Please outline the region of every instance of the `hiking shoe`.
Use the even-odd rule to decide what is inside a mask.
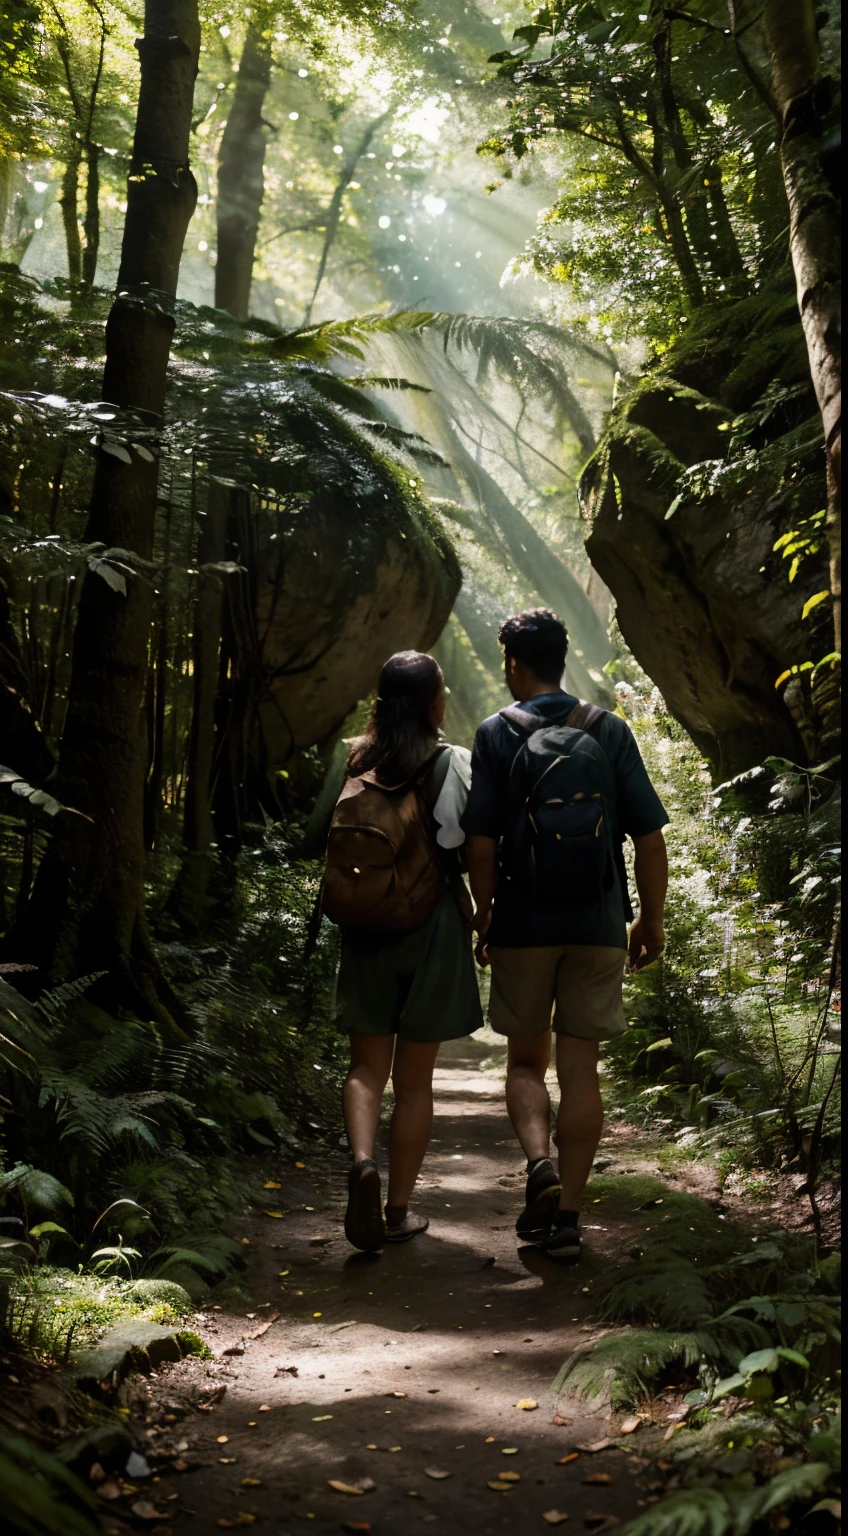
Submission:
[[[383,1220],[379,1172],[374,1159],[363,1159],[351,1168],[348,1181],[348,1202],[344,1224],[345,1236],[351,1245],[365,1252],[379,1251],[384,1245],[386,1234]]]
[[[555,1219],[560,1197],[560,1184],[550,1159],[546,1158],[537,1163],[528,1177],[525,1196],[525,1206],[516,1223],[516,1232],[522,1243],[537,1243],[549,1233]]]
[[[536,1244],[537,1250],[544,1256],[558,1263],[573,1263],[579,1261],[582,1251],[582,1242],[579,1230],[575,1227],[554,1225],[548,1234]]]
[[[413,1212],[407,1212],[402,1221],[396,1224],[386,1223],[385,1234],[385,1243],[390,1244],[396,1244],[405,1242],[417,1235],[426,1231],[429,1226],[429,1219]]]

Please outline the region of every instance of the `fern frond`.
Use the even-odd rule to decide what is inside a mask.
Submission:
[[[693,1488],[674,1493],[653,1508],[638,1517],[624,1528],[623,1536],[726,1536],[731,1530],[735,1530],[733,1513],[727,1499],[718,1490],[706,1488]]]
[[[680,1363],[689,1369],[705,1358],[715,1360],[720,1354],[720,1347],[710,1332],[673,1332],[631,1329],[610,1334],[578,1351],[566,1361],[554,1381],[552,1391],[557,1394],[567,1389],[581,1397],[596,1397],[607,1391],[614,1407],[633,1405],[648,1392],[648,1383],[657,1378],[669,1364]]]
[[[84,996],[91,986],[107,973],[100,971],[64,984],[42,995],[37,1005],[46,1022],[57,1025],[66,1023],[68,1005]]]
[[[667,1330],[696,1328],[713,1316],[714,1308],[704,1275],[685,1259],[671,1260],[653,1264],[639,1263],[610,1289],[599,1308],[599,1314],[605,1321],[616,1322],[655,1323]]]
[[[430,324],[433,315],[426,311],[403,310],[388,314],[368,314],[345,320],[325,322],[287,333],[281,333],[271,341],[268,350],[276,357],[282,359],[325,362],[333,356],[347,356],[365,360],[367,340],[373,335],[415,332]]]

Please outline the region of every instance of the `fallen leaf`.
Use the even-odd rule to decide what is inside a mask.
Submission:
[[[287,1277],[291,1272],[287,1269],[282,1271],[278,1272],[278,1277],[282,1278]]]
[[[337,1480],[331,1479],[328,1484],[333,1490],[346,1495],[362,1495],[364,1491],[362,1488]]]
[[[576,1450],[590,1454],[595,1454],[607,1448],[612,1444],[611,1440],[608,1438],[596,1442],[578,1445]]]
[[[509,1491],[513,1486],[510,1482],[500,1479],[496,1480],[488,1480],[487,1487],[494,1491]]]
[[[172,1464],[172,1470],[181,1473],[186,1472],[189,1468],[189,1463],[182,1459],[177,1459]]]
[[[531,1398],[522,1398],[516,1402],[515,1406],[520,1410],[527,1411],[531,1411],[538,1408],[538,1403]]]
[[[255,1340],[263,1336],[270,1328],[280,1315],[279,1312],[274,1311],[270,1313],[266,1319],[254,1330],[246,1336],[251,1340]]]
[[[553,1526],[561,1524],[569,1518],[568,1514],[555,1509],[552,1509],[542,1513],[542,1517],[549,1525]]]
[[[407,1393],[400,1391],[396,1391],[388,1395],[394,1396],[392,1397],[399,1399],[403,1399],[407,1397]]]
[[[122,1491],[118,1483],[111,1479],[98,1486],[97,1491],[99,1497],[109,1501],[117,1499],[122,1496]]]
[[[253,1488],[262,1486],[262,1480],[254,1477],[246,1477],[241,1480],[241,1486],[247,1488]]]
[[[295,1162],[295,1167],[300,1170],[306,1169],[307,1165],[301,1161]]]
[[[506,1447],[502,1449],[502,1454],[507,1455],[513,1455],[518,1453],[518,1447]]]
[[[279,1210],[266,1210],[264,1213],[266,1217],[277,1219],[284,1219],[284,1213]]]
[[[599,1485],[610,1485],[614,1480],[610,1474],[601,1472],[587,1474],[582,1480],[584,1484]]]
[[[133,1503],[130,1507],[133,1514],[139,1519],[147,1521],[152,1520],[167,1520],[173,1517],[171,1512],[163,1512],[156,1508],[150,1500],[141,1499]]]
[[[573,1422],[571,1419],[555,1414],[551,1422],[553,1426],[570,1426]]]
[[[178,1442],[175,1448],[178,1453],[186,1452],[190,1447],[190,1443],[186,1438]]]
[[[237,1462],[237,1458],[233,1457],[218,1457],[218,1463],[222,1465],[232,1465]]]
[[[641,1421],[638,1416],[633,1416],[625,1419],[620,1426],[620,1433],[625,1434],[631,1434],[639,1428]]]
[[[575,1451],[565,1455],[557,1461],[556,1465],[565,1465],[579,1458],[579,1453]]]
[[[314,1245],[327,1245],[331,1240],[330,1236],[319,1234],[310,1238],[310,1243]]]
[[[261,1412],[266,1412],[271,1411],[271,1405],[265,1404],[260,1404],[258,1411]]]
[[[495,1442],[495,1437],[490,1436],[485,1439],[484,1443],[489,1444]]]
[[[407,1496],[417,1498],[423,1497],[417,1490],[407,1490]]]
[[[106,1478],[106,1472],[100,1463],[94,1462],[89,1470],[89,1480],[94,1483],[98,1483],[103,1482]]]
[[[297,1378],[299,1374],[298,1366],[278,1366],[275,1371],[275,1376],[279,1377],[289,1375],[295,1378]]]
[[[432,1467],[425,1469],[425,1475],[435,1480],[441,1480],[451,1477],[452,1473]]]
[[[276,1181],[270,1180],[263,1185],[264,1189],[268,1190],[281,1188],[281,1184]]]
[[[324,1422],[329,1420],[333,1418],[333,1415],[327,1414],[328,1415],[313,1416],[312,1422]]]
[[[217,1438],[217,1444],[223,1444],[228,1443],[229,1436],[221,1434]]]
[[[317,1311],[312,1314],[313,1319],[321,1318],[323,1314],[321,1311]]]
[[[514,1484],[520,1481],[520,1474],[508,1471],[500,1474],[496,1474],[497,1480]]]

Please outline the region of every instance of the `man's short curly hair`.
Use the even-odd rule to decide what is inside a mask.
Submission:
[[[568,645],[567,629],[563,622],[553,611],[539,607],[507,618],[499,628],[498,637],[507,657],[511,657],[529,668],[540,680],[558,686],[563,673]]]

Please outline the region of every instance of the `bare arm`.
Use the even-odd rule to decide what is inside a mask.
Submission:
[[[497,863],[496,859],[497,845],[495,839],[479,835],[470,835],[467,840],[469,882],[475,905],[473,925],[479,939],[477,957],[481,964],[487,963],[484,946],[485,936],[490,926],[497,874]]]
[[[633,839],[635,854],[634,872],[639,901],[639,915],[630,928],[629,939],[629,952],[632,969],[636,972],[655,961],[664,949],[664,911],[668,880],[668,859],[663,831],[656,831],[646,836]]]

